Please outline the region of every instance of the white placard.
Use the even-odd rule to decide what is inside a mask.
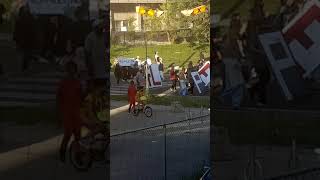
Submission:
[[[149,65],[148,74],[150,74],[148,81],[151,88],[157,87],[161,87],[162,86],[162,82],[159,70],[159,65],[157,64],[152,64],[150,67]]]
[[[205,83],[202,81],[198,72],[191,72],[191,75],[194,81],[195,85],[197,88],[199,93],[201,94],[202,92],[203,89],[204,91],[205,87]]]
[[[198,72],[202,81],[206,84],[204,85],[207,86],[210,82],[210,63],[208,60],[199,70]]]
[[[274,74],[287,100],[291,100],[295,97],[293,96],[301,94],[303,87],[303,81],[302,74],[299,74],[298,67],[292,57],[286,44],[281,32],[271,32],[273,33],[268,33],[260,35],[259,34],[259,38],[268,58]]]
[[[299,65],[305,72],[303,76],[308,78],[314,70],[319,67],[320,63],[319,59],[320,55],[320,38],[319,34],[320,30],[320,4],[318,0],[313,0],[306,4],[303,10],[292,20],[289,23],[282,31],[285,39],[292,53],[295,60]]]

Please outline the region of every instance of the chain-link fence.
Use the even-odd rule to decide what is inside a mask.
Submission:
[[[112,35],[112,43],[113,45],[122,44],[126,44],[135,45],[144,44],[146,39],[148,42],[148,44],[169,44],[168,37],[166,32],[158,31],[160,32],[145,32],[147,33],[141,32],[137,32],[131,31],[133,32],[114,32]]]
[[[200,179],[203,174],[203,167],[209,163],[210,145],[210,119],[209,114],[204,114],[197,117],[170,123],[158,125],[133,131],[111,135],[111,156],[111,179],[140,179],[138,180],[147,179],[155,180],[158,179]]]

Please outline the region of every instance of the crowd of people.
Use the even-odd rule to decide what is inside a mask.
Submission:
[[[285,27],[302,9],[302,8],[307,1],[303,0],[299,0],[295,1],[291,0],[282,0],[278,12],[275,14],[269,14],[264,11],[264,4],[262,0],[256,0],[253,7],[250,11],[249,16],[246,21],[238,12],[232,15],[229,27],[225,33],[221,33],[221,27],[215,27],[212,31],[212,40],[211,38],[212,50],[211,61],[213,64],[213,93],[216,98],[216,102],[225,105],[232,105],[233,108],[237,109],[242,105],[246,104],[249,105],[262,106],[268,103],[268,97],[267,92],[270,85],[271,75],[270,69],[267,62],[267,57],[262,47],[259,42],[258,35],[268,32],[278,31]]]
[[[199,70],[205,63],[205,59],[203,54],[201,51],[200,55],[200,59],[197,65],[193,65],[193,61],[190,61],[187,68],[184,67],[180,70],[175,69],[175,65],[174,63],[170,65],[169,75],[169,79],[172,83],[171,87],[171,91],[176,92],[178,81],[179,83],[180,90],[179,94],[183,96],[190,95],[195,95],[194,88],[195,88],[194,81],[191,75],[191,73]],[[152,64],[151,60],[148,56],[147,60],[141,63],[138,55],[135,62],[140,65],[137,73],[134,78],[130,82],[128,89],[128,98],[129,106],[128,113],[131,113],[135,107],[136,103],[139,99],[136,94],[143,94],[143,91],[146,85],[146,75],[144,69]],[[164,66],[163,61],[158,52],[155,52],[155,64],[159,64],[159,68],[160,76],[163,82],[165,80],[164,75]]]

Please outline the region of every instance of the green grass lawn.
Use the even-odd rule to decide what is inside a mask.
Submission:
[[[202,97],[204,98],[198,97],[195,100],[195,97],[187,96],[166,96],[162,97],[152,96],[152,95],[148,97],[147,104],[160,105],[170,106],[173,101],[177,101],[181,103],[182,106],[187,107],[199,108],[203,107],[208,108],[210,107],[210,99],[207,97]],[[127,101],[127,96],[123,95],[117,95],[109,97],[111,100],[120,101]]]
[[[183,66],[187,67],[189,61],[193,61],[195,63],[199,60],[199,56],[200,50],[188,44],[174,44],[172,45],[150,45],[147,47],[148,55],[153,61],[154,57],[154,52],[157,51],[159,52],[159,56],[162,57],[165,67],[166,68],[173,63],[178,66],[182,67]],[[134,58],[140,55],[140,59],[143,60],[145,59],[146,51],[145,46],[141,45],[139,46],[111,46],[111,62],[113,62],[116,57],[123,57]],[[205,57],[209,57],[209,51],[210,45],[208,44],[206,45],[205,45],[203,49],[204,49],[205,53],[204,52]]]
[[[228,3],[225,2],[227,1],[221,0],[216,0],[214,3],[212,10],[214,14],[220,14],[225,12],[231,8],[238,0],[228,0]],[[265,11],[271,13],[273,13],[277,11],[279,7],[280,3],[280,1],[278,0],[264,0],[265,7]],[[246,1],[236,10],[233,12],[238,12],[243,16],[247,16],[249,12],[250,7],[251,8],[254,1],[255,0],[244,0],[242,1]]]

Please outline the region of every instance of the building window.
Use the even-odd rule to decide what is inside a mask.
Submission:
[[[115,21],[115,31],[119,31],[117,32],[121,31],[121,21]]]

